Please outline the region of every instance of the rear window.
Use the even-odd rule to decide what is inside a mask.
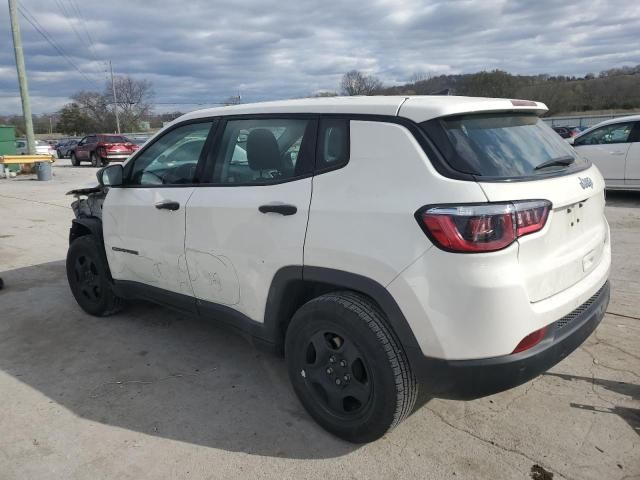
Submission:
[[[103,138],[103,142],[108,143],[126,143],[129,141],[124,138],[125,137],[119,136],[104,136]]]
[[[576,154],[572,147],[538,117],[534,114],[490,113],[455,116],[432,120],[423,124],[423,128],[436,144],[451,167],[458,171],[484,177],[501,178],[513,178],[543,175],[560,172],[572,172],[583,168],[588,164]]]

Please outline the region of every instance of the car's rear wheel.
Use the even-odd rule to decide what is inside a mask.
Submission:
[[[378,306],[365,296],[352,292],[336,292],[313,299],[298,310],[288,327],[285,344],[285,353],[290,378],[297,395],[311,416],[326,430],[348,441],[360,443],[376,440],[399,424],[414,408],[418,390],[417,384],[406,356]]]
[[[71,163],[74,166],[79,166],[80,162],[77,158],[75,153],[73,151],[70,155]]]
[[[94,167],[99,167],[101,162],[96,153],[91,153],[90,157],[91,165]]]
[[[106,259],[95,239],[92,235],[85,235],[74,240],[69,247],[66,262],[66,269],[68,281],[73,295],[81,308],[91,315],[100,316],[106,316],[114,313],[122,308],[122,300],[113,291],[110,276]]]
[[[56,152],[56,154],[57,158],[62,159],[63,157],[61,150],[57,149]]]

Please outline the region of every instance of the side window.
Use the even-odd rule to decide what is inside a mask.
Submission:
[[[211,183],[224,184],[263,184],[276,183],[297,177],[311,172],[315,145],[316,120],[310,119],[277,118],[232,120],[227,121],[217,150]]]
[[[634,124],[633,129],[631,133],[628,141],[631,142],[640,142],[640,121],[635,121]]]
[[[97,137],[95,136],[88,136],[87,138],[86,136],[85,144],[93,144],[97,142]]]
[[[318,137],[318,150],[316,164],[316,169],[320,170],[328,168],[332,168],[346,164],[349,158],[349,120],[345,119],[324,118],[320,120],[320,125]]]
[[[634,123],[621,123],[619,124],[606,125],[586,134],[574,142],[574,146],[623,143],[628,143],[630,135]]]
[[[127,185],[153,186],[164,185],[189,184],[194,183],[196,168],[206,140],[212,126],[213,121],[185,125],[170,131],[158,139],[135,158],[127,176]]]

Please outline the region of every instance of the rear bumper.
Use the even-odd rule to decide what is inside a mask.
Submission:
[[[133,153],[128,153],[126,154],[111,154],[103,155],[102,158],[108,160],[119,160],[123,161],[127,159]]]
[[[448,399],[468,400],[482,397],[503,391],[525,383],[554,366],[581,345],[598,326],[604,315],[610,299],[610,286],[608,281],[594,295],[572,312],[551,324],[544,339],[534,347],[521,353],[497,357],[473,360],[445,360],[421,356],[413,356],[412,365],[421,384],[430,395]]]

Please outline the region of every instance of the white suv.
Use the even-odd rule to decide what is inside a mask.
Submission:
[[[123,165],[111,165],[98,172],[99,188],[77,190],[67,263],[68,281],[81,308],[95,316],[116,312],[126,299],[147,299],[237,327],[265,345],[284,351],[293,387],[309,413],[327,430],[349,441],[364,442],[378,438],[410,414],[419,395],[471,400],[525,383],[567,356],[592,333],[602,318],[609,300],[610,237],[604,214],[604,182],[601,174],[538,118],[547,107],[532,101],[431,96],[309,99],[217,108],[188,113],[160,132]]]

